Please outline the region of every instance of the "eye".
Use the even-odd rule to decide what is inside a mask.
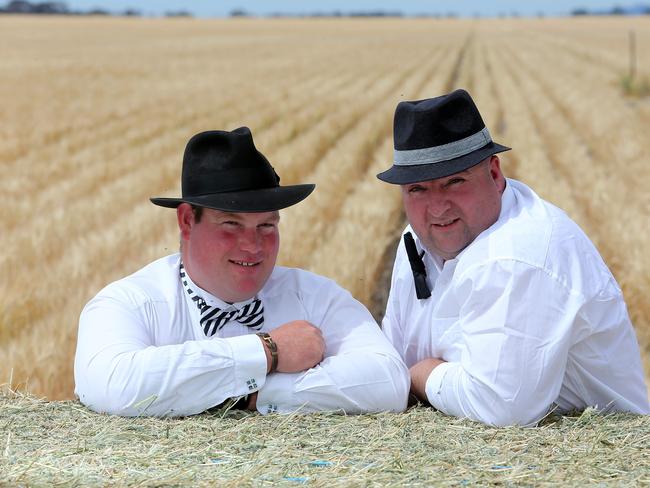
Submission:
[[[409,187],[407,191],[409,192],[407,193],[416,193],[420,192],[425,191],[425,188],[419,185],[416,185]]]
[[[453,178],[447,181],[446,186],[452,186],[457,185],[464,182],[465,180],[462,178]]]
[[[261,231],[266,232],[270,232],[274,230],[276,228],[276,224],[274,223],[263,223],[259,225],[258,226],[258,227]]]

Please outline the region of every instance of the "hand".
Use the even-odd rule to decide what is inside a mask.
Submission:
[[[303,320],[296,320],[284,324],[268,333],[276,344],[278,351],[278,363],[277,372],[291,373],[304,371],[313,367],[322,361],[325,350],[325,343],[321,331],[311,323]],[[270,353],[265,345],[267,356],[270,360]]]
[[[248,402],[246,406],[246,410],[255,411],[256,411],[256,402],[258,394],[258,392],[254,392],[254,393],[248,395]]]
[[[434,368],[446,361],[435,358],[429,358],[421,361],[412,366],[409,370],[411,379],[411,394],[415,395],[420,401],[427,404],[429,403],[425,389],[427,380]]]

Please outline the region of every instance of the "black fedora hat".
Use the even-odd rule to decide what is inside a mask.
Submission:
[[[307,197],[316,186],[311,184],[284,186],[279,185],[280,178],[268,161],[255,147],[250,129],[246,127],[241,127],[232,131],[207,131],[194,135],[188,142],[184,152],[182,174],[182,198],[151,198],[152,203],[160,206],[174,208],[184,202],[197,206],[232,212],[264,212],[278,210],[295,204]]]
[[[394,120],[394,162],[391,168],[377,175],[379,179],[392,184],[407,184],[444,177],[468,169],[491,155],[511,149],[493,142],[479,112],[470,95],[465,90],[459,89],[449,94],[425,100],[400,102],[396,108]]]

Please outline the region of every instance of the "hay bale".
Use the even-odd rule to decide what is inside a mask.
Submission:
[[[636,485],[650,482],[650,417],[627,414],[599,415],[591,409],[575,417],[553,417],[537,428],[491,428],[466,420],[448,417],[422,405],[403,413],[351,416],[327,414],[261,416],[253,413],[222,409],[183,419],[123,418],[92,413],[76,401],[52,402],[6,390],[0,394],[0,485],[142,485],[253,486],[271,484],[321,486],[369,486],[526,485],[582,485],[602,482],[620,485]]]

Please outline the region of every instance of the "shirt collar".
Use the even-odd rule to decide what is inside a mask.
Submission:
[[[506,186],[502,195],[502,204],[500,214],[497,222],[490,227],[494,227],[498,223],[502,222],[516,205],[516,197],[513,190],[509,179],[506,178]]]
[[[203,289],[194,283],[187,272],[187,268],[185,268],[185,277],[191,289],[206,302],[206,304],[212,307],[216,307],[223,310],[234,309],[240,310],[240,309],[254,301],[258,297],[254,296],[247,300],[233,303],[226,302]],[[191,306],[196,307],[196,306],[189,294],[183,289],[184,294],[186,299]],[[181,282],[180,284],[182,288],[183,286]],[[179,276],[179,283],[180,281],[180,274]],[[180,266],[180,259],[179,264]]]

